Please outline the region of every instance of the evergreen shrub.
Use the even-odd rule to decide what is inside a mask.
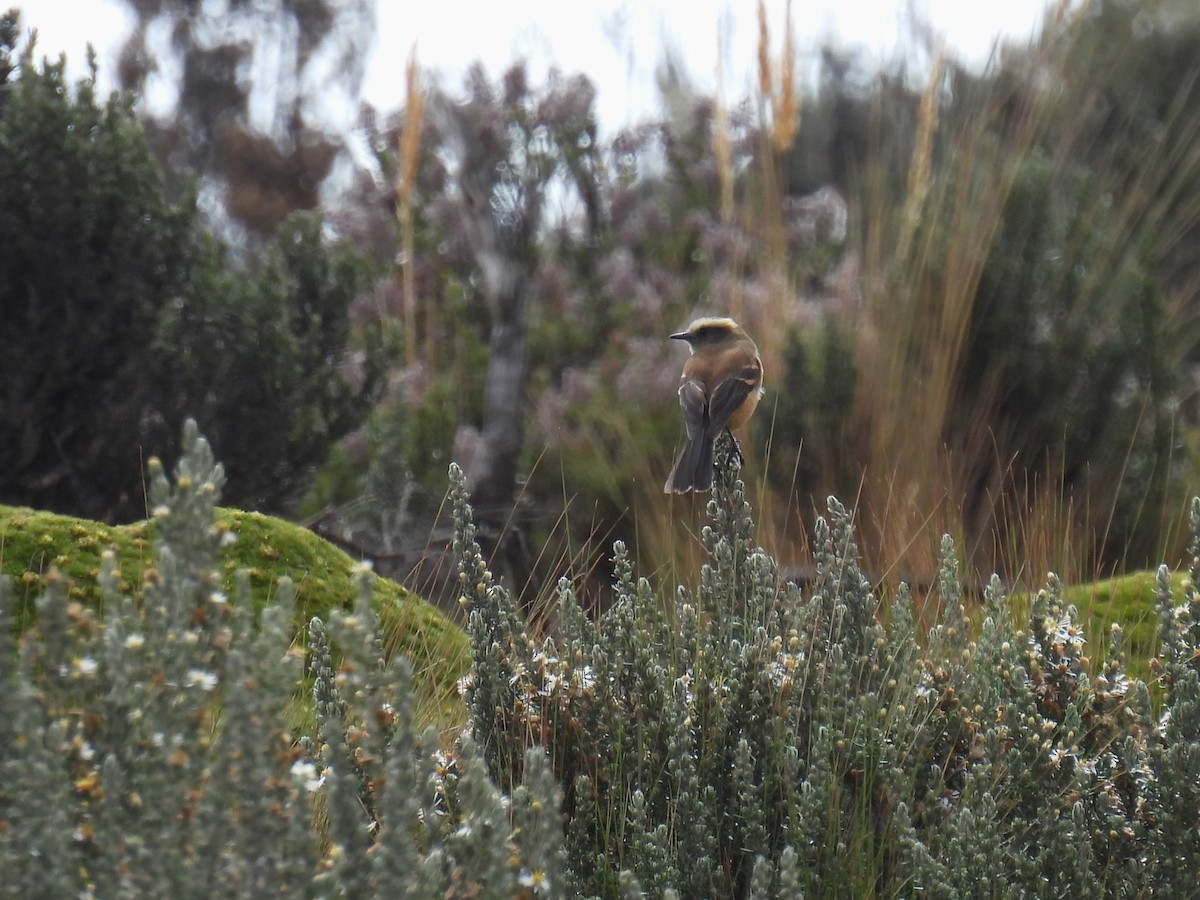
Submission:
[[[158,561],[137,598],[123,592],[114,557],[101,563],[99,613],[71,599],[64,580],[49,579],[34,625],[15,636],[10,580],[0,581],[0,873],[0,896],[412,896],[416,897],[1187,896],[1200,876],[1200,594],[1200,500],[1193,501],[1189,577],[1176,589],[1165,566],[1158,573],[1160,707],[1125,667],[1122,633],[1115,629],[1102,667],[1087,660],[1082,626],[1052,574],[1019,628],[997,578],[987,584],[981,618],[967,615],[953,545],[945,541],[932,627],[919,627],[919,602],[906,590],[883,604],[859,566],[850,511],[833,499],[815,526],[816,575],[803,587],[788,581],[754,540],[754,527],[733,454],[724,446],[702,539],[710,555],[695,583],[664,599],[615,546],[615,604],[596,618],[585,617],[567,579],[559,585],[556,629],[535,637],[479,554],[461,470],[450,468],[462,597],[468,613],[475,668],[463,685],[471,718],[458,735],[417,727],[410,666],[400,655],[387,660],[364,565],[353,604],[309,623],[307,645],[296,642],[286,584],[255,618],[245,577],[232,601],[220,588],[215,507],[224,473],[191,425],[173,484],[150,466]],[[312,674],[314,733],[301,735],[286,711],[307,656]]]
[[[816,571],[809,585],[791,584],[754,540],[754,525],[733,455],[726,448],[702,536],[710,557],[693,588],[679,587],[667,605],[647,579],[636,577],[622,545],[615,547],[615,603],[595,621],[584,617],[569,580],[560,582],[558,631],[538,641],[524,626],[509,591],[493,581],[475,544],[461,473],[451,473],[475,670],[467,688],[472,735],[500,787],[520,783],[526,752],[544,745],[562,792],[568,867],[561,877],[572,896],[786,897],[805,896],[1182,896],[1194,893],[1200,874],[1200,595],[1196,591],[1200,538],[1193,538],[1181,599],[1165,566],[1158,572],[1162,705],[1156,717],[1147,685],[1127,675],[1121,628],[1114,626],[1103,666],[1086,659],[1083,626],[1052,573],[1019,628],[998,578],[985,585],[981,624],[967,615],[954,545],[946,537],[935,594],[941,617],[928,629],[918,628],[918,604],[906,589],[884,605],[860,567],[850,511],[833,498],[815,527]],[[1191,505],[1192,531],[1200,535],[1200,499]]]
[[[192,422],[184,432],[184,454],[171,485],[156,461],[150,468],[158,562],[144,577],[138,597],[123,592],[115,555],[106,552],[99,572],[100,612],[71,597],[67,578],[52,576],[37,603],[37,621],[17,636],[13,579],[0,577],[0,878],[0,897],[163,897],[368,896],[396,890],[423,897],[485,884],[494,896],[512,896],[526,886],[544,888],[563,863],[553,854],[559,825],[553,785],[540,751],[529,752],[526,784],[508,796],[494,788],[468,742],[450,757],[440,749],[436,730],[418,731],[412,668],[403,656],[384,663],[384,639],[372,605],[370,568],[362,566],[352,610],[334,610],[327,625],[313,618],[307,651],[292,628],[294,590],[286,578],[256,618],[245,572],[231,598],[224,591],[215,505],[225,476]],[[316,735],[300,735],[290,705],[309,657],[317,712]]]

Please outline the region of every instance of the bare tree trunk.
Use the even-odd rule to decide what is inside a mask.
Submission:
[[[466,473],[476,511],[488,518],[500,517],[497,523],[502,531],[513,502],[524,432],[529,293],[537,258],[535,239],[541,218],[544,183],[548,173],[533,165],[516,165],[502,156],[490,155],[460,108],[443,101],[437,105],[437,115],[451,142],[457,146],[458,165],[455,174],[462,197],[461,214],[473,256],[481,275],[481,286],[491,318],[480,449]],[[530,157],[523,148],[520,155]]]
[[[480,451],[467,475],[469,487],[476,506],[482,510],[506,507],[512,504],[524,434],[525,391],[528,366],[526,299],[528,280],[526,273],[517,270],[519,262],[508,259],[509,271],[502,287],[504,294],[492,307],[501,314],[492,324],[489,345],[489,361],[484,390],[484,404]]]

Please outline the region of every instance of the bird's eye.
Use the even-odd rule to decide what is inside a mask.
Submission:
[[[703,326],[697,330],[696,335],[697,338],[706,338],[712,334],[712,328],[709,326]]]

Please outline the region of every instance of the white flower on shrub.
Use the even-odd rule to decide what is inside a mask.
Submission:
[[[189,669],[187,677],[188,685],[192,687],[198,687],[205,691],[212,691],[218,685],[218,677],[215,673],[205,670],[197,668]]]
[[[319,773],[314,763],[308,760],[298,760],[292,766],[290,771],[293,777],[300,781],[306,791],[312,793],[316,791],[324,784],[325,778],[324,773]]]

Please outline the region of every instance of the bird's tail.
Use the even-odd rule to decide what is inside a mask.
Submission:
[[[707,434],[702,434],[692,438],[687,439],[664,486],[665,493],[685,493],[691,491],[707,491],[711,489],[713,480],[713,437]]]

